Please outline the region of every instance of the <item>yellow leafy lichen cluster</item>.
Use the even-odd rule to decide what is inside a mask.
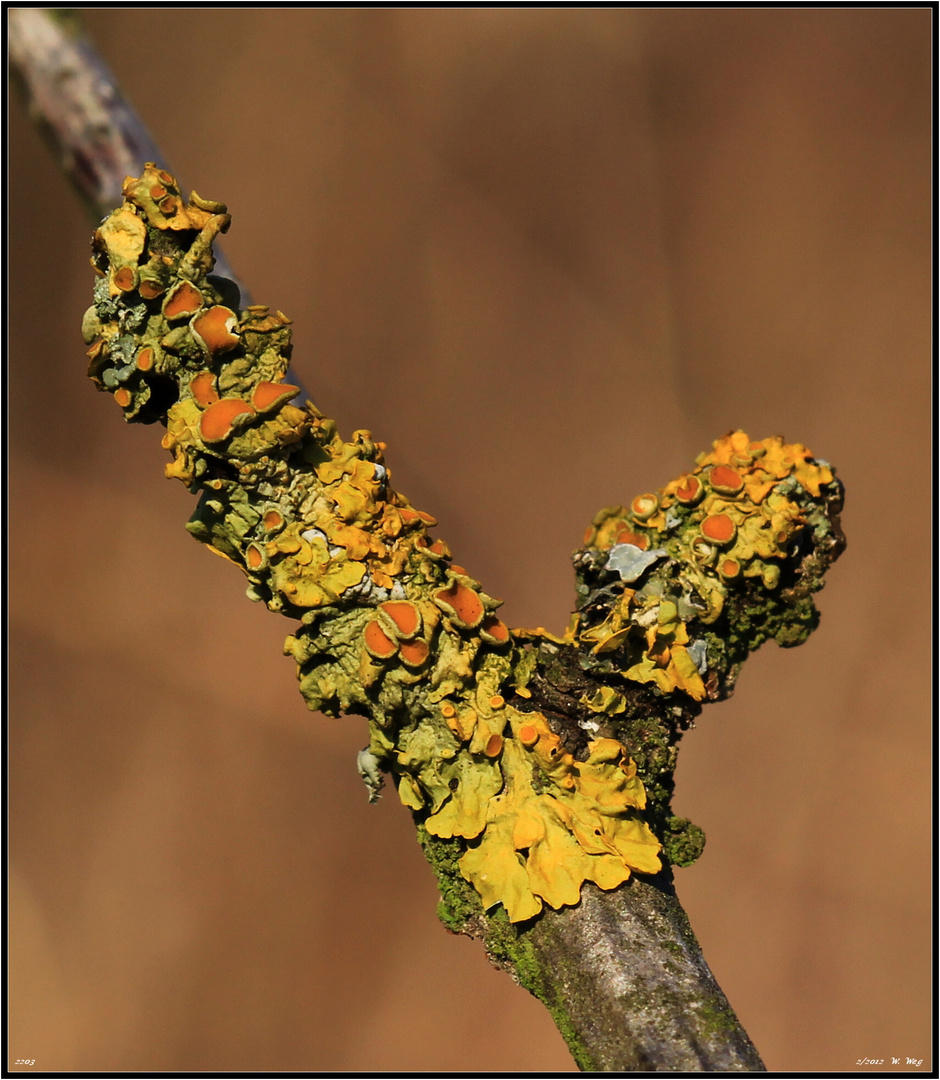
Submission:
[[[734,431],[715,441],[711,452],[700,455],[692,472],[682,475],[657,492],[637,496],[628,507],[618,506],[601,510],[585,534],[585,549],[607,555],[606,566],[619,571],[625,584],[617,604],[609,605],[601,622],[581,622],[576,639],[596,656],[611,655],[619,659],[620,674],[630,680],[655,684],[663,692],[682,690],[696,700],[704,698],[705,644],[691,641],[688,625],[693,619],[705,627],[718,620],[730,595],[749,579],[757,578],[771,592],[779,587],[782,571],[809,522],[805,508],[806,496],[819,499],[821,486],[833,483],[833,471],[800,444],[786,444],[779,436],[754,442],[742,431]],[[654,579],[656,565],[678,568],[668,575],[668,587]]]
[[[645,792],[632,761],[626,760],[623,746],[614,739],[593,739],[585,762],[577,762],[561,748],[541,714],[521,714],[513,710],[510,721],[513,738],[504,743],[505,783],[488,804],[486,827],[480,843],[460,859],[461,870],[476,886],[486,906],[501,901],[513,922],[537,915],[544,902],[555,908],[578,903],[582,882],[591,880],[603,889],[612,889],[627,880],[631,869],[653,874],[660,869],[659,845],[638,812],[646,808]],[[534,755],[540,774],[553,781],[549,790],[536,790],[528,754]],[[426,823],[430,833],[433,817]]]
[[[539,711],[521,711],[499,691],[515,691],[524,702],[526,689],[519,682],[509,630],[491,614],[481,614],[491,602],[474,580],[446,569],[446,588],[407,584],[408,599],[383,602],[376,607],[305,618],[302,632],[288,639],[287,648],[299,663],[302,691],[310,704],[328,711],[366,710],[371,718],[369,755],[396,774],[400,800],[422,817],[427,832],[434,837],[467,841],[467,849],[459,861],[460,870],[478,891],[486,907],[501,901],[513,922],[528,918],[540,912],[543,902],[555,907],[577,902],[581,883],[588,879],[607,889],[624,882],[634,870],[652,873],[659,869],[659,843],[639,814],[646,804],[643,787],[622,745],[614,739],[594,739],[585,761],[575,761]],[[430,576],[433,568],[414,566],[414,576]],[[360,648],[335,649],[339,640]]]
[[[201,496],[188,528],[193,535],[243,570],[251,598],[301,621],[284,648],[297,661],[301,690],[309,706],[330,713],[362,712],[370,719],[370,742],[359,763],[375,796],[380,769],[395,775],[401,801],[416,813],[432,836],[461,842],[460,870],[488,906],[501,902],[513,922],[531,918],[543,907],[576,903],[584,880],[612,889],[634,873],[658,871],[660,844],[642,818],[645,790],[623,745],[609,737],[590,742],[585,760],[575,760],[540,711],[527,709],[522,645],[495,613],[499,603],[453,560],[446,544],[428,536],[436,522],[391,489],[381,443],[359,430],[348,442],[287,380],[291,320],[260,305],[240,310],[235,285],[212,275],[212,241],[231,221],[224,206],[195,196],[185,204],[173,177],[150,164],[139,179],[127,178],[124,204],[101,225],[94,238],[95,300],[83,323],[93,381],[116,398],[127,420],[166,423],[165,447],[173,457],[166,471]],[[661,618],[651,649],[668,640],[681,648],[682,628]]]

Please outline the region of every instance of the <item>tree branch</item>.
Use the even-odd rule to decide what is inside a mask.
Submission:
[[[30,117],[41,132],[62,171],[96,222],[111,212],[121,200],[124,177],[139,174],[148,161],[166,162],[163,154],[87,34],[79,13],[70,9],[11,7],[8,11],[10,72],[26,103]],[[221,252],[215,253],[218,273],[238,281]]]
[[[231,223],[225,205],[193,195],[186,203],[172,174],[150,163],[120,184],[123,201],[95,233],[96,300],[83,321],[92,380],[119,403],[126,421],[166,425],[167,472],[201,496],[187,529],[246,574],[249,597],[300,622],[284,649],[296,658],[302,693],[311,709],[368,716],[370,739],[359,766],[373,799],[391,774],[441,886],[440,918],[450,930],[483,938],[489,957],[547,1004],[581,1069],[612,1071],[756,1071],[764,1066],[711,974],[673,890],[670,866],[690,864],[703,849],[702,831],[670,812],[678,741],[705,703],[728,697],[746,655],[770,637],[788,646],[803,641],[818,618],[811,597],[844,544],[838,521],[843,489],[828,466],[799,445],[729,433],[667,487],[597,514],[575,559],[579,606],[563,636],[509,628],[494,614],[498,605],[429,532],[437,522],[389,486],[383,445],[361,430],[348,441],[287,380],[291,320],[260,306],[243,308],[238,289],[213,258],[213,242]],[[47,11],[11,10],[11,52],[30,100],[87,202],[99,209],[128,163],[149,142],[90,47]],[[32,14],[49,24],[35,30]]]
[[[667,872],[654,878],[635,878],[617,893],[606,893],[586,884],[579,904],[539,920],[531,931],[532,948],[542,977],[545,996],[552,994],[567,1013],[587,1056],[581,1067],[601,1071],[735,1072],[764,1070],[762,1061],[709,970]]]

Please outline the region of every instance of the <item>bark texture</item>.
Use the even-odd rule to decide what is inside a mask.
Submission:
[[[764,1070],[763,1063],[709,969],[673,887],[670,873],[650,878],[635,877],[614,893],[605,893],[590,885],[583,888],[581,903],[575,907],[546,913],[529,932],[529,940],[547,991],[566,1005],[574,1040],[569,1040],[582,1068],[603,1071],[731,1072]]]
[[[124,95],[111,72],[86,33],[80,15],[69,9],[14,7],[8,10],[10,72],[25,100],[31,118],[42,133],[62,171],[97,222],[121,201],[125,177],[139,174],[147,161],[161,162],[165,159],[142,119]],[[215,254],[219,272],[236,281],[235,276],[221,252]]]

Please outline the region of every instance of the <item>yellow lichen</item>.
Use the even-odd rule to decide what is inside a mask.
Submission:
[[[800,500],[789,485],[795,483],[810,496],[819,497],[821,487],[833,482],[833,472],[826,463],[816,461],[803,444],[786,444],[779,436],[755,442],[743,431],[734,431],[715,441],[711,452],[698,456],[694,472],[682,474],[658,492],[635,499],[628,509],[620,506],[603,509],[595,518],[586,535],[585,547],[609,554],[619,544],[630,544],[643,550],[661,550],[682,566],[682,583],[689,593],[686,604],[704,626],[718,620],[732,591],[748,578],[758,578],[771,590],[778,586],[783,566],[806,522]],[[603,622],[583,625],[578,639],[596,655],[614,654],[623,658],[620,673],[629,680],[655,685],[664,693],[680,690],[698,702],[705,697],[705,684],[698,665],[688,652],[689,639],[684,619],[678,617],[674,601],[650,594],[638,600],[635,580],[624,590],[619,605],[610,609]]]
[[[609,890],[629,879],[632,872],[655,873],[660,869],[660,844],[638,813],[645,807],[645,794],[632,761],[626,761],[624,748],[613,739],[599,739],[590,744],[591,755],[581,763],[559,748],[559,741],[539,714],[514,714],[512,724],[516,738],[507,741],[503,750],[503,768],[506,781],[502,791],[488,802],[486,827],[479,842],[460,858],[460,871],[478,889],[485,906],[501,901],[511,921],[523,921],[541,912],[543,902],[554,908],[577,903],[584,880]],[[532,763],[552,783],[549,790],[537,791],[532,782]]]
[[[379,768],[394,775],[400,800],[420,818],[430,836],[461,844],[460,870],[488,907],[501,903],[514,923],[577,901],[584,881],[612,890],[636,873],[660,870],[660,844],[643,818],[647,795],[627,748],[614,737],[593,738],[579,760],[532,701],[537,648],[577,650],[626,680],[702,699],[703,642],[690,638],[689,625],[717,619],[730,589],[755,574],[772,589],[794,537],[807,524],[786,483],[816,495],[833,475],[801,446],[729,433],[672,485],[599,513],[585,539],[600,559],[617,546],[629,556],[613,564],[633,577],[595,619],[576,614],[560,638],[543,629],[510,631],[495,613],[500,603],[453,561],[447,543],[429,536],[436,519],[414,508],[390,487],[381,444],[363,429],[345,441],[311,403],[296,404],[297,387],[287,380],[291,320],[262,306],[234,311],[231,288],[211,274],[213,238],[230,223],[224,206],[194,195],[185,203],[172,176],[152,164],[125,184],[125,203],[95,232],[96,302],[83,321],[93,381],[120,401],[127,419],[165,422],[164,446],[173,457],[165,471],[202,495],[188,527],[193,536],[242,568],[250,597],[301,622],[285,643],[309,708],[368,715],[371,736],[363,768],[374,799]],[[624,714],[628,700],[620,687],[597,684],[580,702],[594,726]],[[668,596],[642,582],[652,568],[682,561],[682,596]]]

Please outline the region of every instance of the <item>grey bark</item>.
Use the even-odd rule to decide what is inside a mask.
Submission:
[[[527,934],[543,973],[566,1008],[574,1034],[585,1052],[581,1067],[598,1071],[735,1072],[764,1070],[764,1065],[708,967],[667,874],[650,879],[635,877],[616,892],[606,893],[589,884],[582,886],[582,901],[575,907],[545,912]]]
[[[166,159],[86,34],[78,14],[66,10],[22,7],[8,9],[9,69],[26,101],[30,116],[44,136],[65,176],[69,179],[96,222],[122,203],[122,184],[128,175],[139,176],[148,161],[167,167]],[[216,252],[216,271],[241,285],[222,255]],[[242,289],[242,304],[248,302]]]

